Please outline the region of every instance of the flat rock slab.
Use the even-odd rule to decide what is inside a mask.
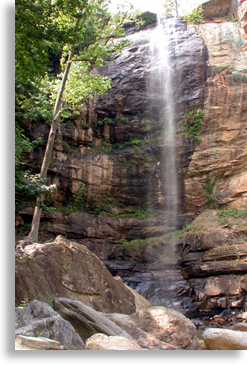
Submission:
[[[209,328],[203,332],[202,337],[208,350],[247,350],[247,333],[243,332],[225,329],[211,328]]]
[[[17,335],[15,342],[16,346],[16,350],[22,349],[24,350],[29,348],[31,350],[64,350],[64,346],[61,346],[60,342],[41,337],[32,337],[20,335],[18,337]]]
[[[96,334],[89,338],[86,342],[86,346],[88,350],[142,350],[142,349],[135,340],[128,339],[120,336],[108,336],[104,334],[98,333],[100,334]]]

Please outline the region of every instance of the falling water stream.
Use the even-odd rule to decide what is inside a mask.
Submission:
[[[159,16],[158,25],[150,34],[150,43],[149,47],[150,51],[151,63],[153,65],[148,86],[152,100],[151,107],[151,113],[156,115],[163,123],[162,142],[164,161],[161,172],[164,183],[164,209],[166,218],[167,226],[176,228],[177,222],[176,218],[178,211],[178,186],[176,166],[175,126],[175,102],[173,82],[175,75],[173,70],[170,65],[169,58],[169,40],[173,39],[176,43],[176,36],[174,31],[175,27],[175,20],[171,20],[163,22]]]
[[[155,170],[155,174],[152,178],[158,180],[152,180],[152,188],[157,183],[153,201],[157,204],[158,209],[162,211],[165,217],[165,225],[163,226],[164,219],[161,219],[162,225],[161,230],[168,233],[179,228],[181,224],[181,218],[179,215],[179,210],[180,204],[178,190],[179,183],[176,162],[176,141],[175,128],[176,116],[180,115],[177,95],[180,79],[177,69],[175,56],[179,49],[179,31],[184,29],[184,23],[177,19],[167,19],[163,20],[159,17],[158,25],[154,28],[150,28],[149,32],[148,47],[148,62],[146,78],[147,82],[148,103],[146,111],[150,113],[150,119],[154,121],[158,127],[155,132],[157,136],[161,137],[158,149],[154,151],[160,156]],[[171,241],[165,240],[160,253],[160,259],[155,268],[146,266],[146,263],[140,263],[138,269],[128,270],[123,266],[119,265],[119,269],[112,269],[113,275],[120,275],[126,284],[132,287],[138,292],[149,300],[154,305],[159,305],[179,310],[183,310],[181,304],[183,299],[176,294],[180,291],[184,289],[184,280],[180,270],[177,265],[177,246]],[[138,39],[142,36],[140,32]],[[160,128],[162,131],[160,135]]]

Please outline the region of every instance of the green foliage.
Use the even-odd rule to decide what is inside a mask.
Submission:
[[[146,138],[141,140],[137,138],[132,138],[128,141],[126,141],[122,143],[117,143],[113,145],[114,149],[122,150],[127,147],[129,146],[134,147],[139,147],[143,148],[145,145],[150,144],[150,139],[146,139]]]
[[[103,120],[99,120],[96,125],[95,130],[96,130],[100,127],[104,125],[114,125],[116,122],[117,121],[110,118],[106,118],[108,117],[104,118]]]
[[[203,18],[203,14],[204,8],[203,10],[202,6],[198,6],[198,7],[194,9],[191,13],[184,15],[183,18],[184,19],[186,20],[188,24],[200,24],[202,22]]]
[[[66,88],[63,97],[64,102],[72,109],[76,108],[76,105],[80,104],[82,106],[85,100],[94,98],[95,93],[99,95],[105,93],[109,89],[111,84],[111,80],[106,77],[89,70],[88,66],[85,62],[77,61],[79,62],[72,63],[68,79],[66,84]],[[57,79],[57,87],[55,90],[57,91],[57,89],[60,85],[61,80]]]
[[[95,94],[101,95],[111,87],[111,80],[96,72],[96,67],[102,66],[114,59],[116,53],[120,51],[131,42],[125,38],[125,31],[122,26],[128,15],[128,11],[120,11],[114,15],[109,14],[107,6],[109,1],[101,0],[17,0],[15,9],[16,29],[16,117],[17,125],[29,125],[40,123],[51,123],[56,98],[60,89],[63,73],[68,60],[68,55],[73,44],[75,48],[75,53],[70,66],[70,70],[60,104],[59,119],[64,120],[79,113],[76,110],[77,106],[83,107],[86,99],[94,98]],[[21,142],[16,144],[16,186],[17,206],[23,201],[34,198],[52,191],[52,187],[47,187],[44,180],[39,180],[39,175],[32,175],[30,171],[25,171],[24,165],[20,163],[20,155],[29,150],[34,146],[26,137],[23,130],[16,138]],[[53,75],[52,55],[59,56],[62,73],[58,75]],[[22,148],[22,152],[18,152],[18,148]]]
[[[49,62],[49,51],[57,52],[62,50],[63,46],[75,44],[82,49],[87,51],[87,55],[92,56],[99,52],[102,56],[97,59],[104,59],[105,47],[104,41],[99,45],[99,39],[104,40],[108,39],[112,45],[112,38],[119,38],[125,36],[124,30],[119,26],[126,16],[126,12],[120,11],[112,17],[107,9],[108,1],[100,0],[58,0],[54,1],[46,0],[16,0],[15,4],[16,66],[16,76],[22,83],[27,84],[36,77],[43,76],[51,62]],[[100,30],[102,34],[100,38]]]
[[[241,224],[241,220],[245,221],[245,226],[247,227],[246,221],[247,215],[247,203],[244,207],[240,209],[236,208],[230,208],[219,210],[217,211],[220,221],[221,224],[229,224],[229,221],[232,220],[237,220],[239,224],[240,222]]]
[[[41,179],[39,174],[33,174],[28,170],[24,171],[16,167],[15,184],[16,208],[17,210],[21,208],[22,204],[27,203],[32,206],[35,206],[35,201],[38,196],[47,195],[51,193],[56,187],[56,185],[52,185],[46,186],[47,179]],[[43,203],[41,208],[48,212],[54,209]]]
[[[225,21],[230,21],[236,24],[240,23],[239,22],[239,19],[238,18],[234,18],[230,16],[225,16],[223,17],[219,17],[217,18],[223,20],[221,21],[227,20]]]
[[[188,106],[186,107],[186,111],[182,119],[179,124],[180,128],[181,135],[189,137],[196,143],[200,143],[202,139],[198,138],[201,133],[202,127],[202,121],[204,116],[204,112],[200,109],[196,109],[193,102],[190,102]]]
[[[20,308],[24,308],[27,304],[28,306],[29,300],[29,298],[28,297],[24,297],[24,298],[21,302],[21,304],[17,307]]]
[[[114,60],[115,52],[119,52],[131,42],[126,39],[121,39],[125,36],[125,32],[121,25],[128,13],[120,12],[112,16],[108,13],[103,0],[86,1],[80,0],[69,1],[65,0],[57,0],[51,5],[49,1],[36,0],[33,5],[27,0],[22,3],[18,1],[16,8],[17,29],[16,38],[16,64],[17,84],[24,84],[25,80],[29,80],[29,96],[21,101],[20,107],[25,118],[36,119],[40,117],[50,122],[56,98],[61,85],[62,73],[56,77],[50,73],[48,66],[48,49],[60,49],[61,55],[60,62],[63,70],[66,64],[71,45],[75,44],[76,50],[70,70],[63,96],[61,108],[62,113],[61,117],[68,118],[75,109],[78,104],[83,105],[85,99],[93,98],[96,93],[100,95],[107,91],[111,84],[111,80],[95,71],[95,67],[102,66],[108,63],[107,59]],[[35,30],[35,22],[39,22],[41,30]],[[28,28],[29,19],[34,28]],[[45,14],[47,19],[43,20],[41,14]],[[28,69],[33,70],[28,78]],[[43,55],[42,62],[38,56],[39,54]],[[39,10],[35,15],[35,5]],[[31,39],[27,38],[31,31]],[[32,67],[28,68],[27,61]],[[27,15],[23,21],[23,14]],[[25,28],[21,22],[24,21]]]
[[[15,189],[16,205],[16,209],[20,209],[23,203],[28,203],[33,206],[35,205],[35,201],[36,197],[49,194],[57,187],[54,185],[47,186],[47,179],[41,179],[39,174],[32,174],[32,172],[26,168],[26,164],[22,161],[24,153],[30,151],[34,148],[38,146],[42,139],[37,139],[32,142],[24,135],[24,131],[16,124],[15,135]],[[48,209],[50,207],[44,207]]]
[[[48,50],[50,43],[49,39],[55,37],[56,32],[52,20],[51,22],[52,16],[51,2],[38,0],[34,1],[28,0],[15,0],[15,34],[16,42],[15,46],[16,60],[16,79],[23,84],[27,84],[35,77],[44,74],[45,66],[49,65]]]
[[[84,183],[80,183],[77,191],[74,195],[72,200],[65,206],[61,208],[67,215],[69,215],[74,211],[84,211],[86,206],[86,200],[85,202],[86,194],[86,186]]]
[[[163,5],[164,9],[164,13],[163,15],[171,17],[174,16],[178,16],[178,8],[180,4],[181,3],[177,0],[166,0],[164,4]]]
[[[118,194],[110,195],[103,195],[97,200],[92,196],[90,201],[87,201],[86,192],[86,187],[84,183],[81,183],[78,188],[77,192],[76,192],[71,200],[66,206],[59,207],[56,209],[64,211],[68,216],[73,212],[78,211],[87,212],[88,214],[101,215],[113,217],[133,218],[138,219],[144,219],[150,216],[156,214],[152,210],[145,207],[141,208],[126,206],[118,201]],[[115,208],[113,209],[105,209],[107,208]]]
[[[218,178],[212,178],[209,173],[208,175],[205,182],[203,186],[204,195],[206,195],[207,199],[206,204],[210,206],[214,206],[216,207],[218,203],[217,202],[218,190],[216,190],[217,185],[218,181]]]
[[[153,12],[145,11],[147,12],[143,12],[137,15],[136,28],[138,30],[145,28],[148,25],[155,23],[157,21],[157,17],[156,14],[152,13]]]

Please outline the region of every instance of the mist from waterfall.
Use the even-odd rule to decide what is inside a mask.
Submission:
[[[166,218],[167,226],[172,227],[176,227],[177,223],[178,203],[178,183],[176,167],[175,123],[175,100],[173,82],[175,75],[173,70],[170,65],[169,58],[169,39],[176,42],[175,30],[175,19],[166,20],[162,22],[159,16],[158,26],[150,33],[150,42],[149,47],[152,66],[148,88],[149,88],[151,104],[151,113],[157,117],[162,121],[163,127],[161,143],[162,145],[164,162],[160,167],[160,173],[162,176],[164,187],[163,191],[165,199],[163,203]]]

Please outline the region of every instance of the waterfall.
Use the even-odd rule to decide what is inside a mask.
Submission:
[[[176,47],[175,19],[168,19],[163,22],[159,17],[158,25],[150,34],[150,43],[149,45],[151,66],[149,82],[148,88],[150,93],[151,106],[150,107],[152,117],[157,118],[162,121],[163,129],[161,139],[163,159],[164,161],[160,166],[160,173],[162,176],[162,181],[164,201],[163,204],[165,212],[167,226],[176,228],[177,224],[178,202],[178,182],[176,164],[175,126],[175,114],[176,102],[174,92],[174,81],[175,73],[171,66],[169,55],[169,45],[174,41]]]

